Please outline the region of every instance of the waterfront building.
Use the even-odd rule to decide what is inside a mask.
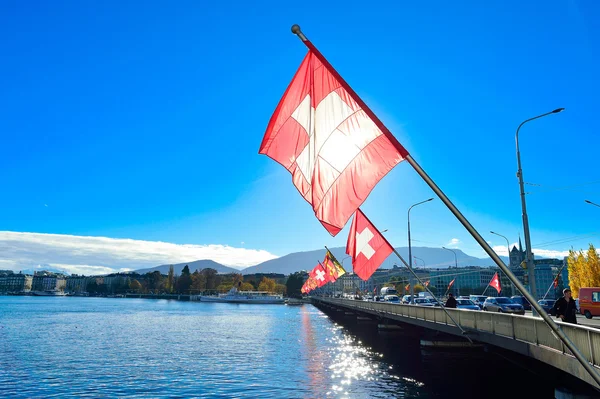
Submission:
[[[87,292],[87,284],[91,281],[91,277],[80,276],[75,274],[66,278],[66,291],[76,293],[80,293]]]
[[[59,273],[54,273],[45,271],[35,272],[33,278],[31,291],[63,291],[66,286],[66,275]]]
[[[5,293],[10,292],[18,293],[19,292],[27,292],[31,290],[32,284],[32,276],[19,273],[18,274],[12,273],[4,273],[0,274],[0,291]]]

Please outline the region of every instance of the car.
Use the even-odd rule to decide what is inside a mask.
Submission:
[[[594,316],[600,316],[600,287],[581,287],[579,291],[579,298],[575,300],[576,306],[580,313],[590,320]]]
[[[455,301],[457,301],[457,309],[474,310],[481,310],[479,306],[469,299],[459,298]]]
[[[555,314],[555,310],[553,309],[554,303],[555,305],[555,300],[545,299],[547,300],[538,300],[539,305],[543,308],[545,312],[549,314],[554,316]]]
[[[435,306],[430,300],[429,298],[415,298],[414,303],[414,305],[424,306],[431,307]]]
[[[512,302],[522,305],[525,310],[531,310],[531,305],[527,299],[525,297],[521,296],[513,296],[510,298]]]
[[[386,302],[395,303],[400,303],[400,301],[397,295],[385,295],[384,297],[384,301]]]
[[[404,295],[402,298],[401,302],[404,304],[408,304],[411,303],[411,295]]]
[[[524,315],[525,311],[522,305],[512,302],[510,298],[506,297],[488,297],[483,304],[483,310],[488,311],[504,313],[510,313]]]
[[[481,308],[479,309],[483,309],[483,304],[485,301],[487,297],[483,295],[470,295],[469,298],[472,301],[478,306]]]
[[[380,294],[383,298],[384,297],[387,295],[397,295],[398,293],[395,287],[383,287],[380,292]]]

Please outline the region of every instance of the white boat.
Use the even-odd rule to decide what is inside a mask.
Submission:
[[[31,291],[31,294],[35,296],[66,296],[65,292],[64,291],[54,290],[48,290],[44,291]]]
[[[218,302],[241,303],[266,304],[284,304],[284,299],[282,295],[272,293],[264,291],[239,291],[233,286],[226,294],[222,294],[211,296],[200,295],[200,302]]]

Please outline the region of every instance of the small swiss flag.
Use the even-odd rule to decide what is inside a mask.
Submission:
[[[367,280],[374,272],[393,251],[393,248],[362,212],[360,209],[357,209],[351,226],[347,244],[346,253],[352,257],[352,261],[354,272],[363,280]]]
[[[499,294],[501,291],[501,285],[497,271],[489,283],[489,285],[496,289]]]
[[[326,272],[322,265],[319,262],[309,274],[309,276],[313,278],[316,282],[318,287],[322,287],[324,285],[329,282],[329,277],[328,277]]]

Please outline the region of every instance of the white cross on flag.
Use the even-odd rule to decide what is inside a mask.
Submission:
[[[352,262],[354,271],[362,280],[367,280],[374,272],[393,251],[393,248],[362,212],[360,209],[357,209],[351,226],[347,244],[346,253],[352,257]]]
[[[318,287],[321,287],[330,281],[323,266],[319,263],[315,266],[315,267],[309,274],[317,283]]]
[[[408,153],[379,121],[375,122],[357,102],[361,100],[351,90],[335,71],[321,62],[312,50],[307,54],[271,118],[258,153],[267,155],[285,167],[292,175],[293,183],[305,200],[311,204],[316,216],[331,235],[335,236],[344,226],[350,217],[365,200],[377,183],[396,165],[406,158]]]
[[[489,285],[496,289],[499,294],[501,291],[501,285],[497,271],[489,283]]]

